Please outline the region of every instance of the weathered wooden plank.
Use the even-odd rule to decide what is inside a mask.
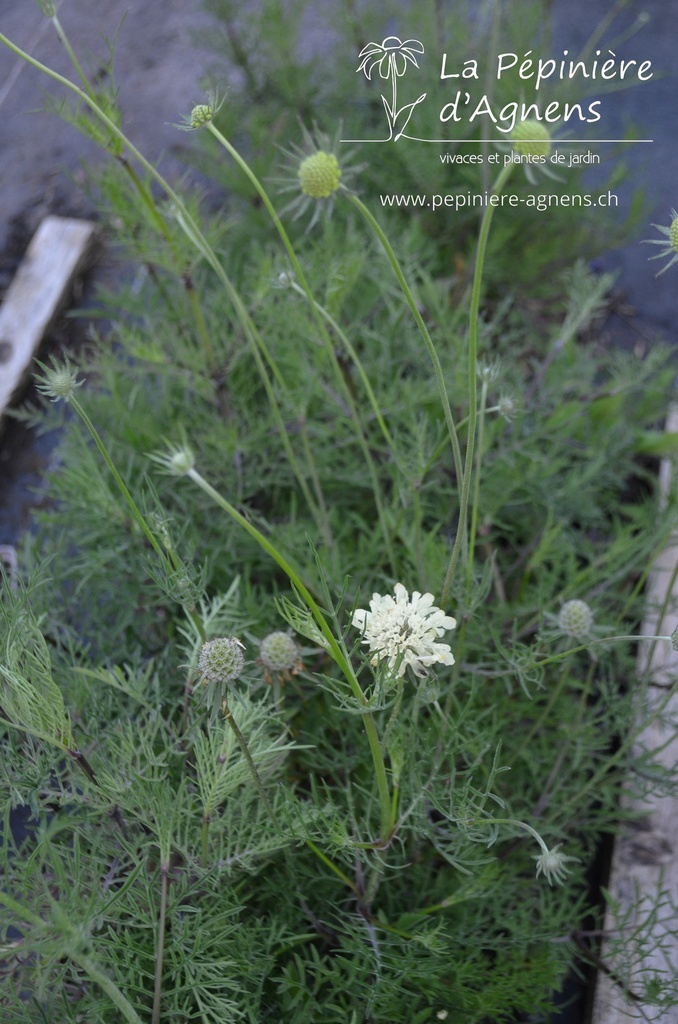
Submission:
[[[83,267],[91,250],[96,226],[92,222],[48,215],[41,223],[32,240],[0,307],[0,417],[3,415],[14,393],[24,380],[34,355],[58,313],[68,299],[75,277]]]
[[[668,893],[673,906],[678,906],[678,796],[653,797],[641,801],[627,797],[626,806],[642,816],[626,825],[616,840],[608,889],[623,916],[628,915],[628,939],[634,957],[625,970],[612,962],[627,993],[607,975],[598,973],[591,1024],[628,1024],[632,1021],[678,1022],[678,1010],[667,1011],[643,999],[646,984],[656,979],[674,980],[678,975],[678,941],[675,934],[678,922],[666,905],[654,919],[652,913],[660,890]],[[671,696],[665,708],[668,691],[678,676],[678,654],[665,640],[654,643],[642,642],[637,663],[639,698],[644,716],[654,709],[662,708],[661,720],[650,724],[637,739],[637,749],[655,749],[661,751],[655,760],[669,771],[675,771],[678,764],[678,736],[670,721],[678,720],[678,695]],[[675,531],[654,565],[649,578],[643,636],[670,635],[678,626],[678,531]],[[665,500],[675,483],[675,466],[666,458],[661,465],[660,488]],[[678,408],[670,411],[666,425],[667,432],[678,432]],[[633,937],[633,931],[649,920],[642,934],[647,946],[643,947]],[[615,921],[608,908],[604,932],[614,935]],[[607,945],[604,940],[601,955],[605,963]]]

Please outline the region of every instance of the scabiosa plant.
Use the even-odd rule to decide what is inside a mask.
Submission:
[[[170,447],[167,452],[158,452],[149,454],[149,458],[159,466],[166,474],[179,477],[188,475],[195,465],[195,457],[191,448],[186,444],[178,444]]]
[[[206,98],[206,102],[195,105],[188,116],[184,116],[182,122],[173,126],[185,131],[192,131],[197,130],[210,123],[215,117],[223,103],[223,98],[220,98],[217,92],[213,91],[208,91]]]
[[[671,267],[674,263],[678,262],[678,212],[674,209],[671,210],[671,222],[669,226],[654,224],[654,226],[666,237],[665,240],[657,239],[648,239],[642,240],[647,244],[661,245],[662,251],[651,257],[649,259],[669,258],[669,262],[660,270],[656,276],[659,276]]]
[[[397,678],[402,678],[408,666],[419,679],[426,675],[428,668],[435,664],[454,665],[454,658],[449,645],[438,642],[445,632],[456,628],[456,620],[435,606],[433,594],[414,591],[410,600],[408,590],[398,582],[394,588],[395,596],[374,594],[370,602],[370,610],[356,609],[352,618],[352,625],[364,634],[363,642],[372,654],[371,663],[374,667],[385,658],[390,672],[395,672]]]

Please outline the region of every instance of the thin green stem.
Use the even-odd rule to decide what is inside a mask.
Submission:
[[[549,854],[549,848],[539,834],[533,827],[522,821],[510,818],[485,818],[473,819],[463,823],[472,828],[485,825],[493,826],[500,825],[511,825],[522,829],[527,832],[536,840],[544,854]]]
[[[124,154],[119,154],[117,159],[130,179],[137,193],[140,197],[156,228],[163,236],[168,246],[171,246],[172,236],[166,221],[157,208],[152,196],[148,188],[144,184]]]
[[[270,801],[244,736],[236,722],[225,697],[222,701],[222,710],[225,720],[233,732],[247,763],[254,782],[274,826],[279,831],[283,831]]]
[[[367,374],[357,353],[349,338],[338,323],[322,305],[314,299],[312,301],[315,308],[327,322],[342,342],[355,366],[368,398],[376,420],[387,444],[397,462],[394,440],[387,426]],[[307,298],[306,293],[296,282],[292,282],[291,287],[298,294]]]
[[[236,311],[265,389],[270,408],[286,454],[308,507],[329,550],[334,551],[335,545],[322,492],[316,485],[316,499],[312,496],[291,445],[282,412],[264,364],[268,365],[276,382],[285,394],[289,394],[284,378],[254,324],[243,302],[216,255],[186,211],[182,209],[175,213],[178,222],[187,235],[212,268],[224,287]],[[317,473],[313,467],[311,474],[313,480],[317,481]],[[301,432],[304,437],[305,427]]]
[[[459,520],[457,532],[441,595],[441,603],[443,608],[448,597],[459,557],[466,534],[466,526],[474,453],[477,411],[477,354],[478,320],[485,255],[490,228],[495,208],[489,203],[484,210],[478,241],[469,315],[468,380],[469,410],[466,450],[461,488]],[[500,195],[513,169],[513,163],[509,163],[502,170],[496,180],[492,190],[492,195]]]
[[[158,542],[119,473],[105,445],[85,410],[75,397],[71,397],[70,403],[86,427],[93,439],[97,448],[113,476],[118,487],[132,513],[134,518],[166,569],[172,569],[176,571],[180,566],[178,556],[170,548],[169,555],[169,564],[167,556]],[[189,606],[185,606],[186,611],[197,629],[201,638],[205,641],[206,635],[202,621],[194,608]]]
[[[314,298],[309,284],[291,241],[267,192],[248,164],[224,135],[209,121],[206,126],[211,133],[235,161],[257,191],[283,243],[302,290],[312,311],[337,381],[349,408],[357,439],[367,466],[371,481],[374,499],[385,545],[392,568],[395,573],[395,560],[390,531],[384,510],[378,477],[365,435],[356,404],[339,365],[333,345],[324,321],[322,309]]]
[[[258,543],[285,573],[296,591],[305,602],[326,642],[326,648],[349,684],[356,699],[364,710],[362,717],[373,760],[381,810],[380,843],[386,846],[392,834],[391,803],[387,775],[375,722],[367,706],[367,701],[348,657],[336,639],[318,603],[300,578],[299,574],[271,542],[193,468],[185,474],[196,484]]]
[[[312,840],[306,838],[305,843],[314,853],[318,858],[324,864],[352,890],[357,896],[358,892],[355,883],[336,865],[328,858]]]
[[[192,280],[189,275],[182,275],[185,290],[188,296],[189,302],[196,324],[196,329],[204,350],[207,360],[210,372],[213,376],[217,375],[219,369],[211,338],[205,320],[201,305]]]
[[[483,378],[478,422],[478,442],[476,448],[476,466],[474,478],[473,496],[469,537],[469,548],[466,577],[466,583],[469,590],[472,582],[473,574],[475,547],[478,525],[480,498],[480,484],[483,453],[485,418],[488,387],[488,381]]]
[[[162,991],[162,975],[163,969],[165,936],[169,864],[163,861],[161,865],[161,884],[160,907],[156,948],[156,957],[154,991],[152,1014],[152,1024],[160,1024],[161,1001]]]
[[[206,811],[203,815],[201,826],[201,866],[206,869],[208,856],[208,841],[210,821],[211,820],[209,815]]]
[[[419,329],[433,365],[436,380],[453,453],[457,482],[461,482],[463,474],[461,452],[445,384],[444,376],[438,355],[420,311],[388,238],[374,216],[361,200],[352,193],[345,191],[346,195],[370,226],[377,236],[385,251],[409,307]]]
[[[295,588],[307,604],[328,645],[329,650],[333,658],[343,671],[348,668],[344,655],[336,641],[328,624],[317,603],[302,581],[298,573],[273,544],[193,468],[185,474],[196,484],[250,535],[282,569]]]
[[[94,99],[95,95],[91,85],[80,64],[70,44],[70,42],[56,14],[54,14],[51,19],[58,37],[65,49],[73,67],[81,82],[87,94]]]
[[[392,535],[384,509],[376,466],[370,450],[362,423],[348,386],[343,388],[356,426],[356,436],[368,468],[374,501],[388,559],[391,566],[391,570],[395,575],[396,569],[395,554],[393,550]],[[324,317],[342,341],[353,362],[369,396],[372,408],[393,458],[397,461],[393,441],[380,410],[376,397],[362,363],[350,342],[335,320],[325,308],[311,297],[311,302],[315,310]],[[294,282],[292,288],[300,295],[308,299],[307,293]],[[337,364],[337,368],[343,384],[343,375]],[[336,363],[336,356],[332,356]]]
[[[82,968],[85,972],[108,996],[129,1024],[144,1024],[131,1004],[115,984],[96,964],[90,957],[78,952],[69,952],[70,958]]]
[[[564,687],[568,681],[570,665],[565,661],[561,667],[560,676],[556,684],[552,689],[548,700],[527,734],[522,740],[520,744],[514,753],[515,758],[519,757],[526,748],[528,748],[533,738],[541,729],[543,725],[560,696]]]
[[[129,1024],[144,1024],[132,1006],[120,990],[108,976],[102,972],[92,958],[71,947],[67,944],[64,951],[72,961],[82,968],[85,972],[108,996]],[[12,910],[21,922],[28,922],[42,934],[48,934],[55,930],[55,926],[43,919],[15,900],[4,891],[0,890],[0,903]],[[70,932],[75,938],[76,932],[71,926],[66,934],[67,939]]]
[[[380,834],[380,843],[382,847],[388,846],[394,829],[395,822],[392,816],[391,800],[388,781],[383,754],[375,722],[371,713],[367,712],[362,716],[368,741],[372,755],[374,765],[379,796],[381,817]]]
[[[154,550],[164,564],[168,564],[165,553],[156,539],[123,480],[110,456],[106,447],[88,415],[75,396],[70,398],[70,403],[87,428],[94,441],[96,446],[109,469],[134,518]]]
[[[540,660],[533,663],[533,667],[540,667],[557,662],[571,655],[588,649],[593,646],[618,642],[645,640],[652,641],[664,640],[673,643],[673,636],[659,635],[618,635],[616,636],[589,640],[589,641],[567,650]]]

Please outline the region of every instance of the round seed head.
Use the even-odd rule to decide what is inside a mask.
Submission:
[[[510,421],[516,412],[516,403],[512,397],[508,395],[501,395],[497,403],[498,411],[500,415],[508,421]]]
[[[243,644],[236,638],[218,638],[204,643],[199,657],[198,668],[206,682],[224,685],[232,683],[241,675],[245,662]]]
[[[269,633],[260,644],[260,659],[265,669],[271,672],[287,672],[294,668],[299,659],[299,651],[297,645],[288,633],[280,631]]]
[[[563,604],[558,617],[558,626],[566,634],[576,639],[580,639],[589,634],[594,621],[593,613],[588,605],[583,601],[576,598]]]

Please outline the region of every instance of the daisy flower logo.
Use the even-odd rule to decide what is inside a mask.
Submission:
[[[382,99],[387,117],[389,132],[388,138],[380,141],[397,140],[402,137],[409,121],[416,106],[423,101],[427,94],[421,94],[416,101],[398,108],[397,93],[398,79],[403,77],[410,64],[419,68],[417,57],[424,54],[424,46],[419,40],[413,39],[402,41],[397,36],[388,36],[381,43],[369,42],[359,53],[360,62],[356,73],[363,72],[368,80],[372,80],[372,74],[376,71],[381,79],[392,82],[390,100],[382,94]]]
[[[445,632],[456,628],[456,620],[435,606],[433,594],[414,591],[411,597],[403,584],[397,583],[394,589],[395,596],[374,594],[370,602],[369,610],[356,608],[352,620],[352,625],[363,633],[363,643],[372,655],[371,664],[376,667],[381,661],[386,660],[390,672],[395,672],[397,678],[401,678],[409,667],[417,678],[425,677],[429,668],[434,664],[451,665],[455,663],[449,645],[438,642]]]

